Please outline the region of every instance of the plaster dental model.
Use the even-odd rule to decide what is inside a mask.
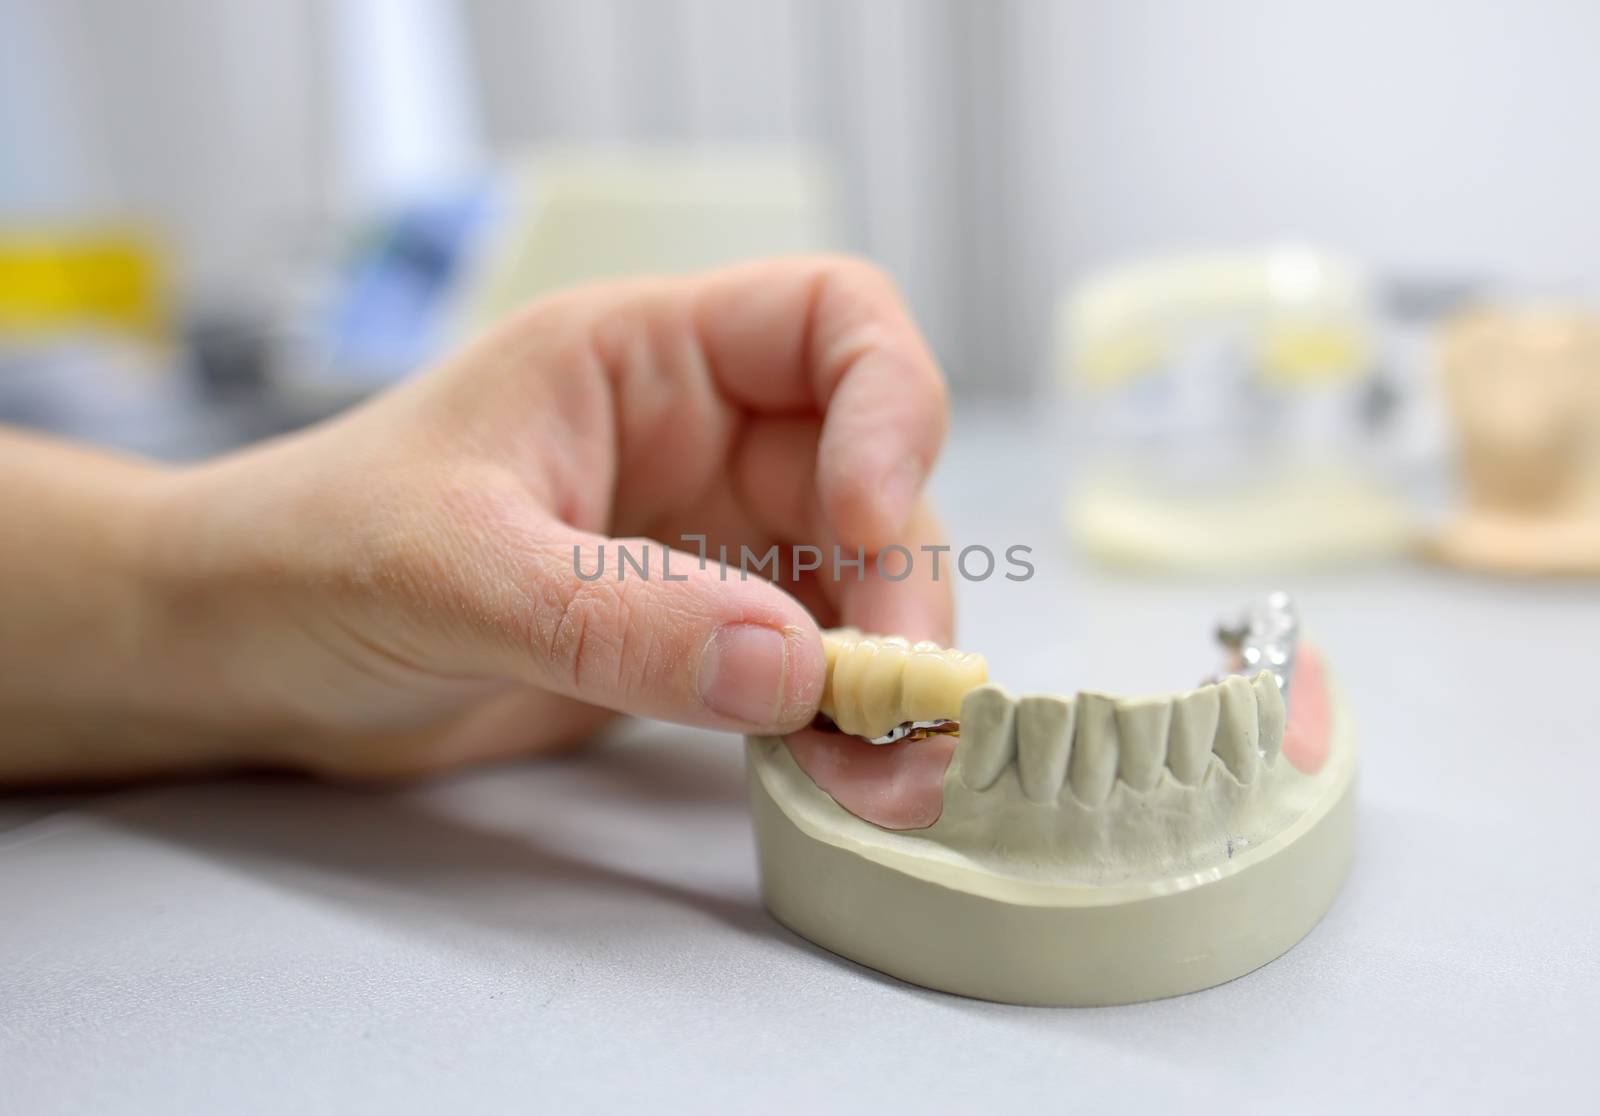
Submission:
[[[1088,1005],[1122,1003],[1192,992],[1239,976],[1279,956],[1308,932],[1330,905],[1346,873],[1353,845],[1355,749],[1348,715],[1335,703],[1317,650],[1300,640],[1297,613],[1285,594],[1273,594],[1221,630],[1229,672],[1193,690],[1155,697],[1013,695],[987,679],[982,657],[848,630],[825,633],[830,678],[817,723],[791,736],[747,739],[749,783],[765,901],[778,920],[826,949],[918,985],[985,999],[1027,1004]]]
[[[1444,331],[1442,348],[1444,385],[1457,428],[1466,508],[1431,543],[1437,557],[1456,564],[1510,573],[1600,573],[1600,317],[1574,309],[1532,306],[1519,308],[1482,309],[1459,316]]]
[[[1103,272],[1081,285],[1062,305],[1062,364],[1071,397],[1073,483],[1068,515],[1072,536],[1093,556],[1108,563],[1155,568],[1266,568],[1342,561],[1402,549],[1412,541],[1413,519],[1389,473],[1393,438],[1391,381],[1380,376],[1376,299],[1370,283],[1355,267],[1327,253],[1284,249],[1231,255],[1158,258]]]

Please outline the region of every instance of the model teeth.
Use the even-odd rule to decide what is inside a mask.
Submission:
[[[1247,784],[1255,780],[1261,764],[1256,696],[1251,682],[1239,675],[1231,675],[1218,684],[1220,695],[1220,713],[1213,750],[1239,782]]]
[[[1201,787],[1214,765],[1225,767],[1238,784],[1254,784],[1281,751],[1286,718],[1286,690],[1298,636],[1298,616],[1284,594],[1274,594],[1252,608],[1238,624],[1221,630],[1237,668],[1249,665],[1251,677],[1237,672],[1179,695],[1119,699],[1085,691],[1072,698],[1033,694],[1017,699],[999,685],[984,685],[988,670],[982,656],[842,628],[823,633],[828,670],[820,711],[843,732],[885,744],[922,731],[954,733],[959,738],[952,770],[968,790],[980,793],[991,789],[1013,764],[1022,795],[1037,805],[1056,804],[1065,789],[1084,807],[1100,807],[1110,799],[1119,781],[1136,794],[1147,794],[1162,785],[1164,770],[1180,786]]]
[[[960,709],[961,741],[959,748],[961,779],[968,787],[976,791],[986,790],[994,783],[1016,755],[1015,701],[1003,688],[990,684],[968,692]]]
[[[1116,707],[1116,722],[1120,743],[1118,776],[1134,790],[1148,791],[1157,785],[1166,762],[1169,728],[1173,703],[1167,696],[1118,700]]]
[[[1029,695],[1018,700],[1015,718],[1019,776],[1023,793],[1034,803],[1049,804],[1056,801],[1065,780],[1073,743],[1077,704],[1071,699],[1042,695]]]
[[[1044,806],[1058,801],[1064,787],[1083,805],[1093,807],[1106,803],[1118,781],[1140,795],[1158,788],[1166,771],[1176,783],[1197,788],[1215,761],[1243,785],[1258,780],[1263,766],[1273,764],[1281,747],[1285,712],[1281,693],[1270,671],[1260,671],[1253,680],[1237,675],[1178,695],[1120,699],[1086,691],[1071,699],[1037,694],[1014,699],[1003,687],[991,683],[969,691],[962,705],[956,763],[962,783],[976,793],[990,789],[1012,763],[1024,797]]]
[[[1262,670],[1251,682],[1256,698],[1259,729],[1259,748],[1263,762],[1269,767],[1274,764],[1281,750],[1286,720],[1286,708],[1282,688],[1272,672]]]
[[[1178,782],[1190,786],[1199,785],[1210,765],[1213,742],[1216,738],[1220,712],[1220,695],[1218,685],[1207,685],[1178,696],[1174,702],[1169,733],[1167,765]]]
[[[960,719],[963,696],[987,679],[987,667],[983,656],[944,649],[926,641],[913,644],[900,637],[868,636],[854,629],[836,629],[822,633],[828,671],[819,710],[843,732],[869,739],[883,737],[904,723]]]
[[[1116,780],[1118,765],[1118,743],[1115,700],[1103,694],[1079,693],[1077,700],[1076,730],[1068,768],[1068,780],[1075,797],[1086,806],[1102,805],[1109,796]]]

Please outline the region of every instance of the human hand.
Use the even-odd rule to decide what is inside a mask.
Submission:
[[[157,475],[149,482],[136,648],[141,704],[230,748],[198,748],[194,763],[278,763],[341,776],[403,775],[564,744],[588,734],[613,710],[733,731],[788,731],[812,718],[824,679],[818,620],[948,642],[952,611],[948,585],[920,561],[904,581],[880,577],[870,556],[892,542],[913,552],[942,540],[920,492],[947,428],[946,392],[933,359],[887,278],[860,261],[824,258],[763,262],[686,278],[650,279],[578,289],[535,303],[459,356],[334,421],[205,465]],[[675,550],[669,580],[662,576],[663,545],[702,535],[710,554],[779,547],[783,588]],[[649,539],[650,576],[617,580],[617,537],[638,557]],[[792,545],[819,547],[823,569],[793,577]],[[868,553],[862,572],[829,570],[834,545]],[[604,575],[592,575],[604,544]]]

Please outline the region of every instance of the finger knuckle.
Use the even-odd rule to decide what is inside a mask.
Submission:
[[[635,594],[629,582],[603,579],[576,584],[557,604],[557,610],[536,638],[535,652],[544,656],[558,679],[576,693],[588,687],[603,685],[613,688],[627,678],[627,666],[634,641]]]
[[[847,288],[857,297],[864,293],[898,301],[901,295],[900,286],[891,273],[876,262],[864,257],[845,253],[826,255],[820,259],[820,274],[827,280]]]

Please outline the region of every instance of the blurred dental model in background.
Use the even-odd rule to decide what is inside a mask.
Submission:
[[[1416,525],[1402,492],[1405,473],[1430,440],[1414,417],[1426,404],[1426,385],[1412,367],[1396,367],[1387,350],[1388,330],[1374,285],[1358,267],[1334,255],[1306,249],[1286,249],[1153,259],[1094,275],[1072,292],[1061,308],[1062,362],[1077,461],[1068,515],[1070,532],[1089,553],[1112,563],[1159,568],[1262,568],[1334,562],[1394,553],[1410,544]]]

